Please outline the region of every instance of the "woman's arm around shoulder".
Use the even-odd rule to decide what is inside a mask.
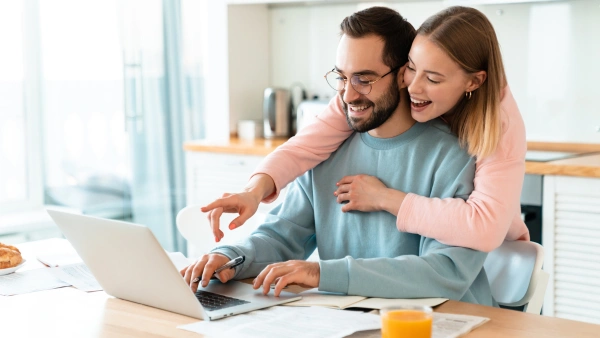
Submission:
[[[526,143],[524,123],[510,90],[507,86],[502,93],[501,107],[502,113],[502,136],[498,147],[492,155],[477,162],[474,183],[474,189],[467,201],[457,198],[428,198],[409,193],[401,204],[397,220],[397,226],[400,231],[416,233],[429,238],[434,238],[447,245],[461,246],[488,252],[494,250],[506,239],[529,239],[528,230],[520,217],[520,197],[525,171],[525,161]]]

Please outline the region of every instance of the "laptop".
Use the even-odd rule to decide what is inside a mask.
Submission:
[[[248,284],[231,280],[224,284],[214,278],[206,288],[199,287],[198,292],[194,294],[155,237],[150,229],[144,226],[120,221],[62,212],[54,210],[46,210],[72,245],[107,294],[125,300],[205,320],[213,320],[301,299],[301,296],[288,292],[282,292],[278,298],[271,294],[263,295],[261,289],[255,290]]]

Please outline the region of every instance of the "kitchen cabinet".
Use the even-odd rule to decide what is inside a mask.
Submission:
[[[545,258],[544,269],[551,274],[543,307],[543,314],[558,317],[595,323],[600,323],[600,178],[560,176],[547,174],[544,178],[543,209],[543,243],[545,250]]]

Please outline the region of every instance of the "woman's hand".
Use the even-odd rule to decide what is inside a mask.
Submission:
[[[388,188],[377,177],[366,175],[356,175],[352,176],[346,176],[336,183],[338,187],[334,194],[337,198],[338,203],[348,202],[340,209],[344,212],[355,210],[364,212],[379,211],[387,211],[395,216],[398,212],[401,204],[406,194],[400,191]]]
[[[208,217],[216,242],[218,242],[224,237],[224,233],[220,229],[220,218],[223,213],[238,213],[239,215],[229,225],[229,229],[232,230],[242,225],[251,217],[255,214],[260,203],[260,199],[250,192],[243,192],[234,194],[226,193],[220,198],[201,208],[201,211],[208,212]]]
[[[220,229],[220,218],[223,213],[237,213],[240,215],[229,224],[229,229],[232,230],[242,225],[251,217],[255,214],[261,201],[275,192],[275,185],[273,180],[269,175],[263,174],[255,174],[249,181],[243,192],[239,193],[226,193],[216,200],[201,208],[201,212],[208,212],[208,217],[216,242],[218,242],[224,237],[224,233]]]

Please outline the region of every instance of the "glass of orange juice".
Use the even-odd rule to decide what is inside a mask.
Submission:
[[[432,323],[433,315],[432,308],[428,306],[403,305],[381,309],[380,313],[382,321],[382,338],[431,338],[432,334]]]

